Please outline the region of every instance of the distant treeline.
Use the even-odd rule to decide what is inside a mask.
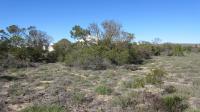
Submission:
[[[186,46],[185,45],[165,43],[166,44],[160,44],[160,40],[156,38],[154,42],[145,42],[145,41],[137,43],[133,41],[135,37],[134,34],[124,31],[122,25],[112,20],[106,20],[99,25],[95,23],[90,24],[87,28],[83,28],[79,25],[75,25],[70,32],[72,38],[78,40],[74,43],[73,43],[66,39],[62,39],[53,45],[54,51],[48,51],[48,48],[51,42],[51,37],[46,34],[46,33],[39,30],[35,27],[31,26],[27,28],[20,28],[19,26],[15,25],[8,26],[5,30],[0,30],[0,59],[1,69],[12,67],[22,67],[31,66],[31,63],[40,62],[38,63],[61,62],[65,62],[69,66],[74,66],[79,67],[85,69],[105,69],[114,65],[135,64],[142,64],[146,59],[150,59],[152,55],[153,56],[163,55],[172,56],[184,56],[185,53],[194,52],[199,52],[198,46],[194,46],[190,45]]]

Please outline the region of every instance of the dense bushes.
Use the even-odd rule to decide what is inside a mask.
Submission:
[[[17,68],[29,66],[31,62],[55,62],[55,55],[51,53],[48,52],[48,47],[50,43],[50,35],[49,37],[46,33],[36,29],[35,27],[31,26],[27,28],[21,28],[16,25],[11,25],[6,28],[6,30],[0,30],[0,68],[2,68],[17,67]]]
[[[184,56],[184,54],[187,50],[187,53],[190,52],[189,47],[187,46],[185,47],[181,45],[177,44],[174,44],[166,43],[161,45],[161,50],[163,55],[172,56]]]
[[[115,65],[134,64],[142,64],[144,60],[149,59],[153,56],[163,55],[172,56],[183,56],[186,51],[188,52],[191,50],[189,50],[185,47],[183,47],[180,45],[167,44],[155,45],[148,43],[140,43],[139,45],[132,43],[126,43],[120,44],[120,41],[119,43],[111,44],[111,46],[105,46],[105,44],[100,42],[97,46],[96,44],[88,46],[86,45],[82,45],[79,43],[75,43],[71,45],[70,50],[69,48],[65,54],[65,58],[64,60],[67,65],[74,66],[78,66],[85,69],[105,69],[111,65]]]
[[[67,52],[65,56],[65,63],[70,66],[75,66],[80,67],[86,69],[107,69],[105,68],[112,66],[110,65],[115,65],[134,64],[141,64],[145,59],[149,59],[151,56],[152,55],[148,52],[146,50],[143,46],[133,45],[135,44],[130,44],[129,47],[125,48],[118,48],[113,46],[112,48],[109,48],[103,45],[96,45],[76,47],[72,47],[72,49]]]
[[[171,95],[173,96],[167,96],[163,97],[163,100],[167,110],[170,112],[182,112],[186,109],[188,108],[188,104],[184,101],[184,98],[176,95]]]
[[[43,105],[42,106],[36,105],[34,106],[28,107],[20,111],[21,112],[66,112],[66,111],[63,107],[54,105],[52,106],[53,105],[49,106]]]
[[[101,95],[110,95],[112,93],[112,89],[109,87],[102,85],[97,87],[96,86],[95,92]]]
[[[55,53],[57,56],[57,60],[62,62],[63,61],[64,61],[66,53],[71,49],[71,42],[66,39],[61,39],[61,40],[54,44],[53,47],[55,51]]]
[[[149,59],[153,56],[163,55],[172,56],[184,56],[185,52],[189,53],[193,50],[191,46],[184,46],[176,44],[159,44],[156,42],[151,43],[143,41],[138,43],[131,41],[135,38],[134,34],[127,32],[122,30],[122,25],[112,20],[107,20],[101,23],[102,27],[99,27],[98,24],[91,24],[88,28],[84,29],[77,25],[73,27],[71,33],[71,37],[79,41],[72,43],[66,39],[62,39],[53,45],[54,51],[49,53],[48,49],[50,42],[50,36],[32,26],[25,28],[21,28],[15,25],[12,25],[6,28],[6,30],[0,30],[0,56],[1,66],[6,65],[5,61],[9,60],[9,62],[13,61],[13,63],[20,62],[54,62],[58,61],[63,62],[70,66],[76,66],[85,69],[92,69],[96,70],[105,69],[113,65],[136,64],[141,64],[144,60]],[[21,64],[19,63],[19,67]]]
[[[102,69],[106,69],[109,65],[110,64],[108,60],[105,59],[107,58],[104,58],[103,54],[104,48],[103,48],[99,46],[89,46],[91,47],[86,47],[79,49],[75,48],[70,52],[66,54],[65,59],[65,63],[70,66],[74,66],[83,68],[84,69],[92,69],[97,70]]]

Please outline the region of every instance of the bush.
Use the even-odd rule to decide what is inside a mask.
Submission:
[[[65,56],[65,61],[66,65],[70,66],[74,66],[79,67],[85,69],[101,70],[110,67],[111,64],[115,65],[134,64],[141,64],[145,59],[149,59],[151,56],[151,47],[142,45],[138,45],[130,44],[125,47],[121,47],[113,45],[112,46],[111,48],[104,46],[104,44],[96,45],[85,46],[77,44],[73,44],[72,47],[72,49],[67,52]],[[148,48],[150,49],[145,49]]]
[[[163,51],[164,55],[171,56],[184,56],[184,52],[186,51],[190,51],[190,48],[188,47],[189,48],[185,47],[185,48],[182,46],[178,44],[174,44],[166,43],[167,44],[163,44],[162,47],[162,53]]]
[[[146,45],[132,45],[130,49],[129,47],[129,65],[130,63],[133,64],[142,64],[144,60],[149,59],[150,59],[152,54],[151,51],[151,47],[150,47]]]
[[[143,88],[145,85],[145,80],[142,78],[135,78],[137,79],[132,80],[134,81],[124,82],[125,87],[130,88]]]
[[[164,76],[166,73],[167,72],[165,72],[161,69],[155,69],[150,72],[152,73],[149,73],[146,77],[146,82],[152,84],[161,84],[162,82],[162,80]]]
[[[167,86],[164,88],[164,92],[165,92],[169,94],[176,92],[176,88],[174,86],[170,85],[171,86]]]
[[[128,60],[129,62],[128,57],[129,59],[129,54],[128,49],[121,50],[117,49],[112,49],[106,52],[105,53],[106,56],[104,56],[110,60],[112,64],[119,65],[121,65],[129,63]]]
[[[163,100],[167,110],[170,112],[181,112],[186,109],[188,108],[188,104],[184,101],[184,98],[176,95],[171,95],[173,96],[167,96],[163,97]]]
[[[57,56],[56,52],[52,51],[54,52],[47,52],[45,56],[45,61],[48,63],[53,63],[57,61]]]
[[[21,112],[66,112],[65,109],[59,106],[54,105],[52,106],[34,106],[28,107],[22,110]]]
[[[184,56],[184,50],[182,46],[180,45],[176,45],[173,47],[172,54],[174,56]]]
[[[75,92],[72,96],[73,103],[78,104],[80,104],[84,102],[85,100],[85,94],[77,92]]]
[[[53,47],[57,56],[58,60],[59,61],[63,62],[65,58],[65,54],[71,49],[71,42],[69,40],[65,39],[61,39],[61,40],[54,44]]]
[[[100,86],[98,86],[95,90],[95,92],[101,95],[110,95],[112,93],[112,89],[109,87],[102,85]]]
[[[119,106],[124,109],[128,107],[134,107],[137,103],[137,102],[134,97],[130,96],[119,96],[115,98],[114,98],[112,102],[114,106]]]
[[[108,60],[103,56],[104,48],[103,48],[100,46],[89,46],[91,47],[87,47],[79,49],[74,50],[68,53],[65,58],[65,63],[70,66],[81,67],[79,68],[86,69],[99,70],[103,70],[110,66],[110,64]]]
[[[152,45],[151,48],[152,46],[152,51],[153,55],[157,56],[161,55],[161,47],[157,45]]]

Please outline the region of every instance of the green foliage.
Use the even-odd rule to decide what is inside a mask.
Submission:
[[[170,85],[171,86],[167,86],[164,88],[164,92],[165,92],[169,94],[176,92],[176,88],[174,86]]]
[[[103,53],[105,50],[105,48],[100,46],[89,46],[91,47],[86,47],[79,49],[75,49],[67,54],[65,58],[65,63],[70,66],[75,66],[80,67],[84,69],[91,69],[96,70],[105,69],[109,66],[109,62],[104,57]]]
[[[188,106],[186,102],[185,102],[183,97],[175,95],[171,95],[173,96],[167,96],[163,97],[163,100],[167,110],[170,112],[184,112],[182,111],[188,108]]]
[[[43,106],[36,105],[34,106],[28,107],[24,109],[21,111],[19,112],[66,112],[64,108],[59,106],[54,105],[52,106],[45,106],[47,105]]]
[[[124,82],[125,87],[130,88],[143,88],[145,86],[145,82],[144,78],[135,78],[137,79],[132,80],[134,81]]]
[[[184,50],[182,46],[180,45],[176,45],[173,47],[172,54],[174,56],[184,56]]]
[[[55,51],[51,51],[53,52],[47,52],[45,56],[45,61],[48,63],[55,63],[57,60],[57,55]]]
[[[44,47],[47,48],[50,42],[50,36],[49,36],[45,33],[39,30],[38,30],[34,27],[25,28],[21,28],[16,25],[10,25],[12,26],[8,26],[4,32],[4,30],[0,30],[0,58],[1,64],[4,68],[6,67],[7,68],[16,66],[17,67],[24,67],[30,65],[27,63],[34,62],[43,62],[47,60],[50,61],[50,58],[53,59],[52,54],[48,54],[46,49],[44,49]]]
[[[190,109],[185,112],[200,112],[200,109]]]
[[[61,40],[54,44],[53,47],[58,58],[58,61],[62,61],[60,62],[64,61],[66,53],[71,49],[71,42],[69,40],[65,39],[61,39]]]
[[[166,76],[166,72],[161,69],[155,69],[151,70],[151,74],[150,72],[146,77],[146,82],[152,84],[161,84],[162,83],[162,79],[164,76],[165,74]]]
[[[97,87],[96,86],[95,92],[101,95],[110,95],[112,93],[112,89],[109,87],[102,85]]]
[[[75,25],[70,32],[72,38],[80,40],[81,39],[83,39],[86,43],[86,38],[84,38],[88,35],[89,35],[90,32],[86,29],[81,28],[79,25]]]
[[[191,47],[183,47],[183,46],[179,44],[174,44],[166,43],[161,46],[161,50],[164,55],[171,56],[184,56],[184,52],[187,51],[185,52],[190,52],[191,51]]]
[[[128,107],[132,107],[136,105],[137,102],[135,100],[133,96],[117,96],[119,97],[115,97],[112,102],[114,106],[119,106],[123,108],[124,109]]]
[[[128,58],[129,60],[129,54],[128,49],[119,50],[117,49],[112,49],[110,50],[106,52],[105,51],[106,58],[108,58],[111,62],[113,64],[117,65],[121,65],[129,63],[128,60],[129,62]]]
[[[78,104],[80,104],[84,102],[85,100],[85,94],[84,93],[76,92],[75,92],[72,97],[73,103]]]

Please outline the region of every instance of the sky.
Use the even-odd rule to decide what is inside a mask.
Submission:
[[[155,38],[160,38],[163,42],[186,43],[200,43],[200,0],[0,0],[1,11],[0,16],[0,28],[4,30],[7,26],[15,24],[21,27],[35,26],[39,29],[45,32],[49,35],[53,37],[53,42],[56,42],[62,38],[66,38],[73,42],[69,32],[74,25],[79,25],[85,28],[91,23],[96,23],[101,24],[102,21],[107,20],[115,20],[123,25],[123,29],[129,32],[134,33],[136,37],[135,41],[151,41]]]

